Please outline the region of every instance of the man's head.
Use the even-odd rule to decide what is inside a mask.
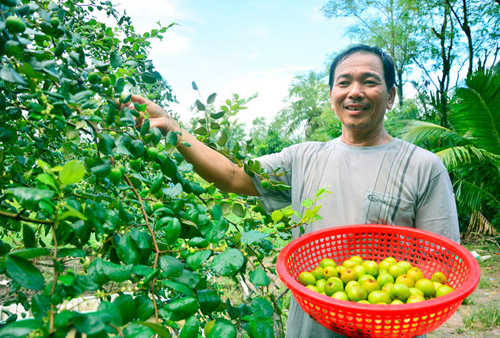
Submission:
[[[350,140],[350,144],[364,144],[368,142],[375,144],[388,141],[390,137],[385,130],[383,124],[386,110],[392,108],[396,95],[394,83],[394,69],[392,59],[386,54],[375,48],[361,45],[351,48],[337,57],[332,65],[330,76],[330,98],[332,109],[336,114],[342,124],[342,137],[344,141]]]
[[[362,53],[373,54],[379,57],[382,63],[384,71],[384,77],[388,92],[395,84],[395,69],[394,62],[391,56],[381,50],[377,47],[373,47],[365,45],[356,45],[351,47],[344,51],[335,58],[332,63],[330,68],[329,79],[329,86],[331,92],[334,82],[335,72],[339,64],[347,58],[353,54],[358,53]]]

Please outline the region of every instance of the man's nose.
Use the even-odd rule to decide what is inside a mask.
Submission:
[[[364,93],[362,85],[358,82],[353,82],[351,85],[351,87],[349,93],[349,98],[353,98],[354,99],[356,98],[360,98],[364,97]]]

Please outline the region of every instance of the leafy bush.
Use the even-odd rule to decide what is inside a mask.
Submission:
[[[290,240],[290,228],[314,219],[319,208],[307,201],[308,216],[295,224],[291,223],[292,210],[283,210],[267,216],[258,199],[222,193],[199,178],[176,150],[176,135],[169,133],[164,138],[156,127],[150,130],[147,118],[142,128],[136,130],[134,117],[145,112],[145,106],[130,103],[130,92],[139,93],[165,107],[175,100],[171,88],[156,70],[148,55],[151,39],[160,39],[172,25],[141,34],[136,33],[129,17],[118,12],[111,1],[38,1],[1,0],[0,71],[0,273],[5,274],[10,285],[8,301],[3,304],[19,303],[34,316],[20,319],[14,314],[1,324],[0,337],[44,336],[63,337],[72,329],[92,337],[115,335],[127,337],[170,336],[173,332],[183,337],[198,337],[208,322],[212,327],[209,337],[234,337],[245,330],[250,337],[275,337],[283,334],[277,279],[274,267],[277,250],[273,243]],[[216,95],[212,94],[205,102],[197,100],[197,108],[204,115],[193,129],[199,138],[254,174],[261,175],[272,188],[288,189],[269,181],[270,175],[261,171],[258,162],[248,161],[246,145],[232,139],[228,118],[244,108],[247,100],[234,96],[218,109],[214,106]],[[79,312],[67,307],[68,301],[90,294],[101,300],[95,312]],[[116,22],[111,26],[93,17],[93,13],[105,14]],[[222,285],[242,294],[242,284],[249,288],[249,295],[228,295]]]

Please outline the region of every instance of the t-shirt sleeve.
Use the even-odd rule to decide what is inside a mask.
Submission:
[[[292,180],[292,175],[293,151],[293,146],[290,148],[285,148],[280,152],[275,154],[267,155],[255,159],[260,162],[263,169],[267,170],[270,177],[270,181],[277,181],[286,185],[291,186]],[[261,185],[261,179],[256,174],[252,178],[254,184],[260,195],[260,199],[267,212],[271,212],[288,206],[290,205],[292,196],[291,189],[285,190],[278,190],[270,188],[263,188]]]
[[[455,198],[450,178],[446,169],[440,162],[440,172],[430,180],[423,195],[417,203],[417,208],[415,222],[416,228],[432,232],[448,238],[458,243],[460,242],[460,238],[459,225]]]

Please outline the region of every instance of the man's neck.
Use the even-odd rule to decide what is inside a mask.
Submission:
[[[381,132],[376,134],[370,135],[363,134],[358,132],[348,131],[343,130],[341,138],[342,142],[348,145],[355,146],[375,146],[384,144],[390,142],[393,138],[384,130]]]

